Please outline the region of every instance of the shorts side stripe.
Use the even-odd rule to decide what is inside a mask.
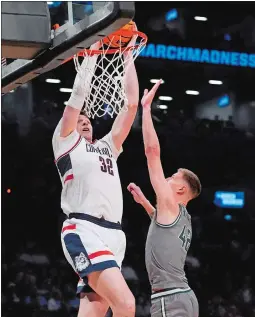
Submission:
[[[89,260],[88,254],[81,240],[79,235],[74,233],[69,233],[65,235],[63,239],[67,250],[72,260],[74,266],[76,270],[80,277],[83,277],[89,267],[90,267],[91,263],[90,258]]]
[[[105,255],[113,255],[113,253],[107,250],[103,250],[105,251],[99,251],[92,253],[89,255],[89,259],[93,259],[100,256]]]
[[[111,267],[118,267],[113,255],[110,251],[106,250],[99,251],[91,254],[92,256],[94,253],[94,259],[91,259],[86,250],[83,244],[79,235],[75,233],[71,233],[67,231],[67,234],[63,238],[63,239],[68,256],[72,261],[72,265],[80,277],[84,279],[89,273],[97,271],[101,271]],[[99,254],[102,252],[108,254]],[[84,283],[87,283],[86,278]]]
[[[180,288],[176,288],[168,291],[164,291],[157,293],[151,295],[151,298],[152,300],[160,297],[167,296],[175,294],[182,293],[190,292],[192,290],[189,288],[182,289]]]
[[[161,307],[162,317],[166,317],[165,308],[164,298],[162,296],[161,301]]]
[[[66,231],[67,230],[75,230],[76,228],[76,224],[71,224],[73,225],[68,225],[62,228],[62,233]]]

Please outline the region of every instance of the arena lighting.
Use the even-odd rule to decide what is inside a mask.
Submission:
[[[158,82],[160,79],[151,79],[150,82],[154,84]],[[166,82],[163,80],[162,79],[161,84],[164,84]]]
[[[220,191],[216,191],[214,196],[214,200],[213,203],[218,207],[222,208],[226,208],[230,209],[243,208],[245,204],[245,199],[244,192],[240,192]]]
[[[59,7],[61,5],[62,1],[48,1],[47,3],[50,8],[53,7]]]
[[[229,34],[225,34],[224,37],[225,40],[227,41],[231,41],[231,35]]]
[[[168,11],[165,16],[166,21],[169,22],[173,20],[176,20],[178,17],[178,11],[175,9],[171,9],[173,10]]]
[[[61,82],[61,80],[57,79],[47,78],[46,81],[48,83],[56,83],[56,84]]]
[[[198,21],[207,21],[207,17],[195,16],[194,19]]]
[[[168,109],[168,106],[166,105],[158,105],[158,108],[164,110]]]
[[[231,101],[231,99],[229,95],[227,94],[226,94],[222,96],[217,100],[217,103],[218,107],[222,108],[225,107],[229,106]]]
[[[61,93],[62,92],[71,93],[72,91],[72,89],[70,88],[61,88],[59,89]]]
[[[169,96],[159,96],[159,100],[166,101],[171,101],[173,98]]]
[[[224,83],[222,81],[216,80],[209,80],[209,84],[216,85],[221,85]]]
[[[230,214],[226,214],[224,217],[225,220],[228,221],[232,220],[232,216]]]
[[[199,92],[194,90],[186,90],[186,94],[191,95],[199,95]]]

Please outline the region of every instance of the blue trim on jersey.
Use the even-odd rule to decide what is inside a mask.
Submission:
[[[83,139],[80,135],[77,141],[72,147],[73,148],[71,148],[67,151],[58,157],[55,161],[56,164],[62,157],[63,157],[71,152],[80,144],[82,139]]]
[[[66,173],[67,172],[72,169],[72,165],[70,156],[71,155],[67,154],[66,155],[60,158],[56,163],[56,164],[61,176],[63,177]]]
[[[112,222],[104,219],[105,218],[99,218],[83,213],[70,213],[68,217],[69,219],[74,218],[91,222],[102,227],[104,227],[110,229],[122,230],[121,224],[119,222],[117,223]]]

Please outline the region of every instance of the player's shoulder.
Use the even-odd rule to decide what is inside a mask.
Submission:
[[[97,141],[98,142],[103,145],[107,146],[111,151],[112,147],[112,141],[111,132],[108,133]]]
[[[188,221],[192,222],[191,221],[191,215],[189,214],[187,209],[186,206],[185,206],[181,204],[178,206],[180,206],[180,210],[181,210],[183,216],[188,219]]]
[[[98,141],[102,144],[100,145],[108,149],[114,158],[116,160],[123,151],[123,148],[117,149],[114,143],[112,136],[112,132],[111,131],[108,133]]]
[[[76,130],[74,130],[71,134],[66,137],[61,137],[60,134],[61,128],[61,124],[62,120],[60,120],[53,134],[52,141],[53,150],[55,157],[55,159],[60,156],[64,154],[69,153],[75,148],[78,146],[82,139],[82,138]]]

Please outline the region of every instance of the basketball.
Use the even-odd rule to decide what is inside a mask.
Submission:
[[[131,21],[119,30],[111,34],[105,38],[103,39],[103,43],[112,48],[126,47],[131,40],[133,36],[133,32],[129,32],[133,30],[134,21]]]

